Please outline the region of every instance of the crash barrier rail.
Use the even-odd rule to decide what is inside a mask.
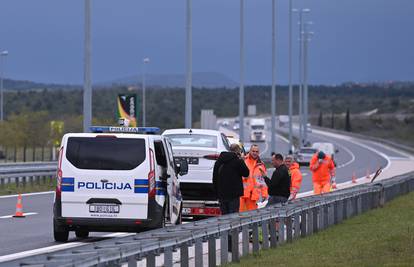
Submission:
[[[15,183],[16,187],[22,186],[25,187],[28,183],[32,186],[35,184],[46,184],[47,182],[51,183],[54,175],[56,174],[57,164],[56,162],[32,162],[28,163],[14,163],[0,164],[0,188],[2,189],[8,184]]]
[[[359,185],[351,188],[335,191],[328,194],[297,199],[285,205],[278,204],[254,211],[232,214],[140,233],[135,235],[104,240],[78,247],[0,263],[0,266],[133,266],[141,265],[152,266],[171,266],[175,265],[186,266],[215,266],[219,263],[238,262],[241,256],[257,252],[261,249],[275,248],[287,242],[291,242],[295,239],[307,236],[339,223],[351,217],[381,206],[398,196],[402,195],[414,190],[414,172],[375,183]],[[232,252],[228,253],[228,242]],[[190,259],[190,254],[195,256]]]

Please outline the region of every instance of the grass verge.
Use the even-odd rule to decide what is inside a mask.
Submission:
[[[54,181],[51,183],[49,183],[49,179],[48,178],[47,183],[43,184],[34,184],[32,185],[28,184],[24,187],[20,184],[17,188],[15,183],[5,185],[4,188],[0,188],[0,195],[9,195],[21,193],[31,193],[36,192],[51,191],[55,190],[56,185]]]
[[[230,264],[225,266],[350,266],[414,266],[414,192],[386,204],[384,208],[373,210],[361,215],[345,221],[339,225],[330,228],[319,233],[272,250],[261,251],[257,254],[242,258],[240,264]]]

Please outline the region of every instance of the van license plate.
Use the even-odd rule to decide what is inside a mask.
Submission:
[[[89,212],[92,213],[119,213],[120,209],[119,205],[98,204],[91,204],[89,207]]]

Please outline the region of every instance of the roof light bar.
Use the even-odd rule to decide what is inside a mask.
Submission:
[[[129,133],[148,134],[155,134],[160,132],[160,129],[157,127],[134,127],[114,126],[93,126],[89,128],[92,133]]]

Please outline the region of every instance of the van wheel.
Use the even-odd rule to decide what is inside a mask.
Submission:
[[[89,235],[89,231],[82,229],[77,229],[76,231],[75,229],[75,234],[77,238],[87,238]]]
[[[53,228],[54,236],[55,241],[60,242],[67,242],[68,240],[69,235],[69,231],[64,227],[63,226],[59,226],[57,222],[54,220],[53,224]]]

